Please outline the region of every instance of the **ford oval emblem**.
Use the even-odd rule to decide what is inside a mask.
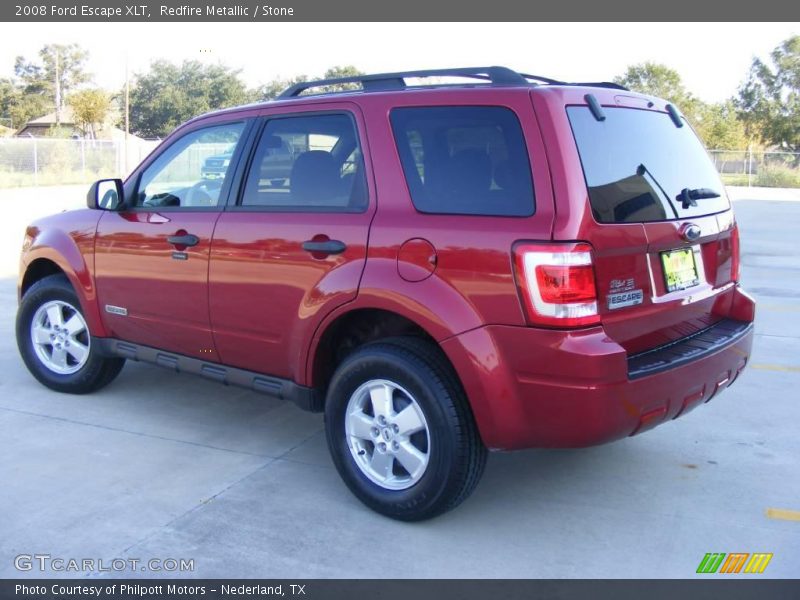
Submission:
[[[697,240],[701,235],[701,230],[699,226],[693,223],[687,223],[682,226],[681,230],[681,234],[684,239],[691,242]]]

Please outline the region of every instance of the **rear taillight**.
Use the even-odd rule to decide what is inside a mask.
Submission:
[[[738,225],[735,224],[731,232],[730,242],[731,244],[731,281],[738,282],[740,273],[740,245]]]
[[[564,327],[581,327],[599,323],[598,307],[591,247],[586,243],[541,244],[520,243],[514,246],[514,259],[518,285],[525,305],[528,321],[531,325],[542,325]]]

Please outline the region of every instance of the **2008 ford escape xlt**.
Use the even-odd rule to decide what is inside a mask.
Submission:
[[[371,508],[399,520],[421,520],[453,508],[468,496],[481,478],[488,450],[588,446],[638,434],[715,398],[745,369],[753,338],[754,302],[739,286],[739,233],[725,190],[695,133],[673,105],[606,83],[572,84],[491,67],[382,74],[296,84],[274,101],[211,113],[182,125],[125,180],[97,181],[88,193],[88,208],[40,219],[26,230],[20,268],[17,338],[26,366],[43,385],[62,392],[87,393],[110,383],[131,358],[292,400],[305,409],[324,412],[328,443],[335,465],[352,492]],[[334,82],[359,89],[313,94]]]

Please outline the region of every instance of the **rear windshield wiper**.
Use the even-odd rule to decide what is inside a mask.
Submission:
[[[682,202],[682,208],[686,209],[692,206],[697,206],[696,200],[715,198],[720,197],[720,193],[710,188],[698,188],[692,189],[688,188],[684,188],[676,198],[676,200]]]

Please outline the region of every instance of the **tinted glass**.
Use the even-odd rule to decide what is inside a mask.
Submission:
[[[306,210],[324,212],[361,212],[367,207],[367,188],[362,156],[353,120],[346,114],[289,117],[270,120],[262,131],[246,181],[241,204],[245,206],[262,207],[266,210]]]
[[[699,139],[688,125],[678,128],[666,113],[626,108],[602,107],[607,119],[597,122],[588,107],[567,107],[567,112],[577,145],[584,172],[594,216],[598,222],[609,223],[662,221],[708,214],[727,210],[729,205],[720,179]],[[683,190],[698,190],[703,188],[719,193],[720,197],[696,199],[697,206],[683,207],[683,202],[677,199]]]
[[[239,122],[196,130],[187,134],[169,146],[143,173],[138,186],[138,193],[134,201],[134,206],[155,208],[168,207],[192,209],[217,206],[220,202],[220,193],[234,152],[245,126],[244,122]]]
[[[520,124],[513,110],[501,107],[449,107],[399,108],[392,111],[391,121],[403,168],[414,206],[421,212],[430,213],[498,216],[531,216],[534,211],[534,194],[529,160]]]

